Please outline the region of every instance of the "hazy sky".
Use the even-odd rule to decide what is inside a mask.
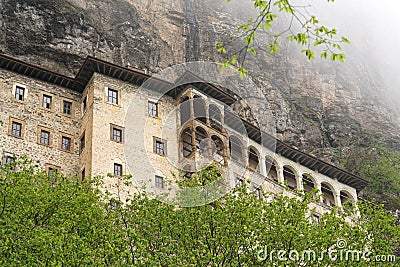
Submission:
[[[370,68],[374,68],[382,75],[388,86],[387,90],[397,95],[395,97],[400,98],[400,17],[399,13],[400,9],[400,0],[337,0],[333,3],[329,3],[325,0],[311,0],[313,7],[310,9],[317,14],[321,22],[326,23],[337,28],[340,34],[344,35],[354,42],[349,47],[349,49],[360,49],[358,52],[368,64]],[[349,60],[352,60],[350,56]]]

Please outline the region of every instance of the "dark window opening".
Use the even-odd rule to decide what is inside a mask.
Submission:
[[[249,149],[248,158],[248,166],[251,170],[256,171],[258,171],[259,160],[258,153],[252,148]]]
[[[117,104],[118,104],[118,91],[112,89],[108,89],[108,103]]]
[[[25,88],[18,86],[16,86],[15,93],[15,99],[23,101],[24,100]]]
[[[230,137],[229,142],[231,158],[237,161],[242,162],[243,158],[243,147],[241,142],[238,138],[233,136],[234,137]]]
[[[203,122],[205,125],[206,121],[206,104],[204,100],[198,96],[194,96],[196,97],[193,100],[194,114],[194,118],[199,121]]]
[[[285,182],[289,188],[293,190],[293,189],[297,188],[297,186],[296,177],[294,173],[290,168],[286,167],[285,166],[283,170],[284,180]]]
[[[85,146],[85,132],[80,139],[80,152],[82,152],[84,150]]]
[[[181,137],[182,143],[183,155],[184,157],[188,157],[192,152],[193,149],[192,144],[192,134],[190,129],[186,129],[182,134]]]
[[[188,97],[185,97],[185,98],[181,100],[180,107],[179,106],[180,111],[180,115],[181,125],[184,125],[190,118],[191,114],[191,110],[190,106],[191,102]]]
[[[155,141],[154,146],[154,152],[159,155],[164,155],[162,156],[166,155],[166,142],[161,140],[157,138],[155,138],[154,143]]]
[[[63,101],[63,113],[69,115],[71,115],[72,109],[72,103],[67,101]]]
[[[120,164],[114,163],[114,175],[117,176],[122,176],[122,165]]]
[[[43,108],[50,109],[51,109],[51,105],[52,97],[48,95],[43,95]]]

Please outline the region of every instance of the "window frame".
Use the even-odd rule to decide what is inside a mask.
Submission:
[[[24,84],[18,83],[14,83],[12,88],[12,92],[13,100],[19,102],[24,102],[28,97],[28,87]],[[20,88],[24,90],[22,98],[22,100],[16,98],[18,88]]]
[[[123,175],[123,165],[119,163],[114,163],[113,166],[113,172],[114,176],[119,177]],[[117,173],[118,172],[120,173]]]
[[[159,175],[155,175],[155,187],[160,189],[164,189],[164,177]]]
[[[41,104],[41,106],[43,109],[50,110],[52,111],[53,109],[54,96],[48,93],[42,93]],[[49,103],[46,101],[45,100],[47,97],[50,101]],[[48,107],[47,105],[48,103]]]
[[[158,155],[161,156],[166,156],[167,154],[167,140],[166,140],[153,136],[153,152]],[[160,149],[157,144],[159,143],[162,144],[162,153],[159,153]]]
[[[11,133],[14,137],[18,137],[21,138],[22,136],[22,124],[19,122],[12,121],[11,129]],[[14,127],[15,126],[17,127]]]
[[[61,113],[66,116],[71,117],[73,116],[75,110],[74,109],[74,104],[72,100],[68,99],[62,99],[61,102]],[[69,103],[70,105],[69,114],[64,112],[65,110],[65,103]]]
[[[123,143],[124,141],[124,127],[119,126],[114,124],[110,124],[110,139],[111,141],[119,143]],[[119,135],[120,140],[117,140],[113,137],[115,137],[114,133],[115,129],[116,131],[120,131],[120,137]]]
[[[107,93],[106,98],[107,96],[107,103],[110,104],[115,105],[119,105],[119,90],[110,88],[111,87],[106,87]],[[111,93],[115,93],[115,95],[110,95],[110,91]],[[111,99],[112,101],[109,100]],[[115,104],[114,102],[115,99]]]
[[[67,152],[72,152],[73,150],[73,140],[72,136],[64,134],[65,133],[61,133],[60,144],[60,150]],[[64,146],[64,139],[69,139],[69,149],[65,149]]]
[[[52,146],[53,142],[53,133],[52,129],[42,126],[39,125],[37,128],[37,143],[44,146],[48,146],[48,147]],[[47,132],[49,134],[48,139],[48,143],[49,144],[41,142],[44,140],[42,134],[42,132]]]
[[[26,124],[25,121],[12,117],[10,117],[9,120],[8,135],[19,139],[24,139],[25,133],[25,128]],[[21,125],[20,130],[20,136],[12,134],[14,133],[13,127],[14,123],[19,124]]]
[[[24,101],[25,99],[25,94],[26,88],[19,85],[16,85],[15,88],[14,94],[14,98],[19,101]],[[17,94],[19,97],[20,95],[22,99],[17,98]],[[18,92],[20,92],[21,89],[22,91],[22,95]]]
[[[159,116],[159,103],[156,101],[152,100],[148,100],[147,105],[147,115],[151,117],[158,118]],[[152,108],[151,106],[152,104]],[[155,111],[155,115],[154,113]]]
[[[51,133],[48,131],[42,129],[40,132],[40,144],[49,146],[50,144],[50,137]]]

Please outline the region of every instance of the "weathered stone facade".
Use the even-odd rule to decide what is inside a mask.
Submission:
[[[57,168],[60,172],[76,174],[83,179],[88,176],[104,175],[104,188],[112,191],[116,178],[107,177],[107,173],[116,174],[132,174],[133,178],[147,179],[154,184],[155,176],[172,180],[173,176],[171,172],[177,173],[188,158],[201,158],[200,144],[203,139],[214,144],[212,155],[222,166],[229,167],[229,186],[233,187],[241,179],[251,179],[255,188],[263,187],[267,192],[280,193],[286,188],[310,191],[313,186],[325,193],[319,207],[321,213],[326,206],[340,205],[347,200],[357,201],[357,191],[367,184],[364,180],[288,146],[280,145],[277,151],[272,151],[249,137],[249,142],[242,142],[245,138],[238,133],[234,134],[240,144],[239,156],[233,161],[230,135],[221,127],[212,124],[211,111],[219,113],[217,121],[223,125],[224,107],[219,108],[217,101],[208,100],[206,95],[194,86],[189,85],[177,95],[163,95],[160,99],[152,89],[147,89],[140,85],[149,77],[142,73],[91,58],[89,58],[74,81],[69,78],[30,65],[23,71],[23,63],[5,57],[0,71],[0,119],[5,123],[0,129],[1,154],[21,156],[25,154],[34,159],[39,160],[42,167]],[[204,120],[193,117],[195,96],[204,100]],[[178,106],[185,97],[190,100],[188,121],[183,121]],[[13,121],[22,126],[20,137],[13,134]],[[71,138],[70,151],[65,151],[63,144],[63,137]],[[72,104],[70,115],[65,114],[64,101]],[[16,87],[23,90],[22,100],[17,100]],[[153,115],[149,110],[149,102],[157,104]],[[189,142],[184,144],[185,128],[188,132]],[[52,98],[46,109],[44,96]],[[44,132],[49,134],[49,141],[40,134]],[[201,137],[197,131],[201,128],[205,134]],[[185,155],[184,145],[191,151]]]

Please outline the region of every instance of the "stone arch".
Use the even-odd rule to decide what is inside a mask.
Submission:
[[[303,173],[302,175],[303,187],[305,192],[310,192],[315,188],[317,187],[317,183],[316,180],[311,174],[307,173]]]
[[[297,187],[297,172],[295,168],[289,165],[284,165],[283,168],[283,175],[284,181],[290,189],[296,189]]]
[[[323,194],[322,198],[322,202],[326,205],[330,207],[335,206],[336,204],[335,197],[335,193],[336,191],[334,187],[329,182],[325,181],[323,182],[321,182],[321,193]]]
[[[351,204],[355,204],[355,202],[356,202],[354,197],[351,193],[346,190],[341,190],[340,193],[340,198],[342,206],[345,202],[351,202]]]
[[[209,146],[204,147],[200,147],[201,140],[208,139],[208,132],[203,128],[199,126],[198,125],[195,129],[195,141],[197,152],[198,150],[200,154],[206,153],[209,151],[203,151],[204,148],[208,148]]]
[[[231,159],[233,159],[242,163],[243,163],[243,146],[244,148],[242,141],[236,136],[233,135],[229,136],[229,147],[230,155]]]
[[[276,160],[272,157],[267,155],[265,157],[265,164],[267,175],[267,177],[276,182],[279,182],[278,173],[279,165],[278,165]]]
[[[251,170],[255,171],[259,171],[259,166],[260,154],[258,150],[254,147],[253,146],[249,146],[248,151],[248,166]]]
[[[225,145],[220,137],[213,135],[212,137],[211,135],[211,140],[214,142],[217,155],[224,157]],[[214,155],[214,150],[213,153]]]

